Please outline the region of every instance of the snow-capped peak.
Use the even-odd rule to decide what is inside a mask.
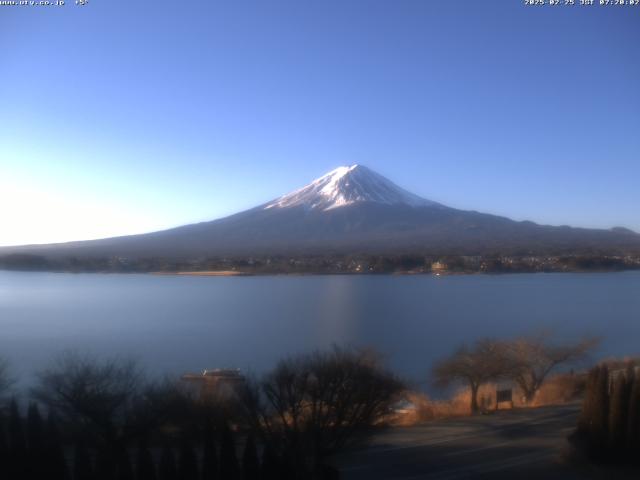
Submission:
[[[342,166],[335,169],[302,188],[281,197],[267,204],[264,209],[302,206],[309,209],[317,209],[325,211],[359,202],[371,202],[392,205],[403,204],[411,206],[430,206],[439,205],[434,202],[419,197],[403,189],[384,177],[364,166],[358,164],[350,166]]]

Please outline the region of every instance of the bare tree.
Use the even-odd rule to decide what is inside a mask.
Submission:
[[[433,372],[436,382],[440,386],[447,386],[455,381],[461,381],[469,385],[471,396],[471,413],[476,415],[479,411],[478,398],[478,390],[482,384],[503,377],[507,375],[506,353],[503,343],[490,339],[480,339],[471,347],[464,345],[448,358],[442,360],[435,365]]]
[[[325,458],[362,439],[367,432],[390,412],[390,408],[404,390],[403,382],[382,367],[379,358],[369,352],[335,347],[333,350],[295,357],[280,362],[277,367],[260,382],[249,384],[244,396],[249,420],[259,431],[270,445],[280,444],[298,472],[309,471],[322,465]]]
[[[73,353],[66,353],[60,357],[53,367],[39,374],[39,384],[32,392],[33,396],[58,414],[65,421],[84,432],[92,432],[105,443],[107,448],[113,451],[131,439],[145,434],[160,424],[169,410],[176,391],[170,383],[153,383],[145,381],[142,371],[134,361],[123,359],[109,359],[101,361],[94,358]]]
[[[13,379],[9,376],[9,364],[7,360],[0,358],[0,400],[3,399],[4,395],[8,392],[11,387],[13,383]]]
[[[574,363],[584,359],[600,343],[598,338],[584,338],[574,342],[559,343],[553,339],[551,334],[545,333],[536,335],[517,339],[513,341],[505,342],[505,348],[510,375],[523,392],[527,404],[531,402],[549,374],[555,369],[560,366]]]

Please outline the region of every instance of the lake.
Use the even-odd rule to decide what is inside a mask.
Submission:
[[[258,373],[273,366],[280,357],[336,344],[375,347],[386,355],[389,366],[411,381],[427,386],[429,369],[435,360],[453,351],[460,344],[485,336],[506,337],[550,328],[561,337],[570,339],[586,334],[605,336],[597,357],[640,353],[640,272],[577,274],[539,274],[444,276],[293,276],[207,277],[106,274],[73,274],[0,272],[0,355],[10,361],[13,374],[25,381],[50,364],[55,355],[70,349],[105,355],[134,356],[152,373],[178,373],[218,367],[235,367]]]

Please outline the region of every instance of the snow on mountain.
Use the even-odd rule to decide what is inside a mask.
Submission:
[[[436,206],[440,204],[422,198],[403,189],[384,177],[364,166],[358,164],[350,166],[341,166],[321,177],[304,187],[283,196],[267,204],[264,209],[296,207],[300,206],[309,209],[326,211],[360,202],[371,202],[390,205],[429,206]]]

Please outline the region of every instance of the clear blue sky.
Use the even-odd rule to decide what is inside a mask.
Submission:
[[[365,164],[419,195],[453,206],[553,224],[605,227],[620,225],[640,230],[640,7],[529,7],[519,1],[329,0],[172,2],[155,0],[92,0],[83,8],[68,0],[66,7],[0,7],[0,125],[0,244],[59,241],[140,232],[220,217],[259,204],[304,184],[341,164]]]

